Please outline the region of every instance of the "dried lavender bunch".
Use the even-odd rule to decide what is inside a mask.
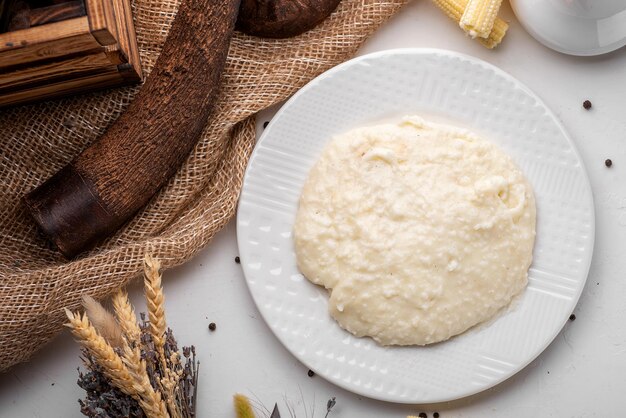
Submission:
[[[137,418],[145,418],[145,414],[135,399],[111,385],[110,380],[104,376],[102,369],[93,359],[87,350],[82,349],[82,359],[87,369],[87,373],[82,373],[79,368],[79,377],[77,383],[86,393],[85,399],[79,401],[81,413],[86,416],[92,418],[124,418],[128,417]]]
[[[141,332],[142,356],[146,361],[148,375],[153,386],[166,390],[162,382],[167,379],[168,372],[177,376],[178,382],[174,394],[174,403],[180,412],[180,416],[184,418],[195,418],[199,362],[196,357],[195,346],[183,347],[182,351],[184,360],[179,359],[177,342],[174,337],[172,330],[168,328],[165,335],[163,348],[166,368],[162,367],[159,354],[155,347],[150,328],[150,324],[145,314],[140,313],[141,321],[140,326]]]
[[[191,418],[196,417],[196,404],[199,362],[197,361],[194,347],[183,347],[182,358],[171,329],[166,327],[163,290],[161,284],[160,263],[150,256],[146,256],[144,268],[145,272],[144,286],[149,315],[141,314],[141,325],[137,320],[135,313],[126,293],[120,290],[113,298],[114,316],[93,298],[85,297],[86,315],[66,311],[69,321],[68,326],[84,350],[83,360],[88,372],[79,372],[78,385],[86,391],[86,398],[79,401],[82,413],[88,417]]]

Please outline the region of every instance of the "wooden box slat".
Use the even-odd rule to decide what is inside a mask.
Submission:
[[[87,14],[89,19],[90,29],[94,37],[103,45],[109,45],[118,43],[118,33],[114,8],[112,0],[85,0],[86,4]]]
[[[39,100],[62,97],[62,96],[110,87],[124,85],[130,83],[126,78],[116,70],[104,71],[95,75],[86,75],[73,80],[54,83],[33,88],[33,89],[19,91],[0,96],[0,107],[30,102],[34,96]]]
[[[87,16],[21,30],[0,34],[0,71],[8,67],[33,63],[44,60],[80,53],[88,53],[100,49],[101,45],[91,33]]]
[[[139,77],[142,77],[142,71],[140,63],[140,59],[133,19],[131,7],[129,0],[113,0],[113,5],[117,21],[120,49],[123,54],[127,57],[127,62],[129,62]]]
[[[98,69],[111,69],[116,70],[117,65],[112,65],[109,59],[105,53],[101,52],[77,57],[69,59],[58,60],[47,64],[20,69],[4,73],[0,80],[0,94],[21,89],[26,89],[36,87],[49,82],[58,82],[75,78]]]

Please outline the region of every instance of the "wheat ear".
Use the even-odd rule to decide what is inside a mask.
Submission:
[[[90,323],[86,314],[82,316],[78,313],[75,314],[65,308],[65,312],[70,322],[65,324],[71,331],[78,342],[84,346],[103,369],[103,373],[110,379],[113,384],[123,392],[136,398],[138,393],[139,388],[135,386],[132,378],[127,368],[120,357],[101,335],[100,336],[96,330]]]
[[[161,385],[165,394],[168,409],[172,418],[177,418],[181,417],[181,412],[176,402],[176,389],[182,375],[182,369],[179,373],[175,371],[170,367],[167,367],[165,374],[160,380]],[[170,364],[172,360],[173,353],[170,357]]]
[[[145,274],[144,285],[144,289],[149,317],[149,329],[159,360],[162,377],[169,377],[171,373],[167,364],[164,347],[165,345],[166,323],[164,309],[164,296],[161,281],[160,266],[160,262],[149,254],[146,254],[144,261],[144,270]]]
[[[141,357],[141,353],[139,347],[131,348],[127,342],[124,345],[124,352],[123,361],[135,383],[135,386],[140,389],[138,402],[148,418],[169,418],[170,416],[167,411],[165,404],[159,392],[155,391],[150,382],[146,368],[146,362]]]
[[[174,381],[169,378],[161,378],[160,382],[165,398],[166,403],[169,413],[172,418],[181,418],[181,413],[176,401],[176,395],[175,390],[177,387],[177,382],[173,383],[175,384],[170,383]]]
[[[144,259],[144,269],[145,273],[144,288],[146,297],[150,326],[149,328],[155,347],[160,354],[163,353],[165,342],[166,325],[164,309],[164,298],[161,283],[161,276],[159,272],[160,264],[158,260],[147,254]]]
[[[176,392],[178,388],[178,385],[183,375],[184,371],[180,363],[180,356],[177,352],[173,352],[170,356],[167,365],[164,376],[159,380],[164,391],[168,409],[172,418],[178,418],[182,417],[182,413],[181,408],[176,399]]]
[[[180,414],[175,402],[175,388],[178,382],[176,374],[168,365],[166,360],[164,347],[165,345],[166,323],[164,309],[164,298],[160,270],[160,262],[149,254],[144,257],[144,267],[145,273],[144,288],[145,292],[150,324],[149,330],[152,337],[155,348],[159,358],[162,377],[159,382],[163,388],[165,393],[168,406],[170,413],[173,417],[177,418]]]
[[[122,290],[118,290],[113,296],[112,301],[118,322],[127,340],[132,347],[140,341],[141,333],[134,310],[128,298],[128,294]]]
[[[83,295],[83,306],[90,322],[102,337],[110,344],[114,347],[121,347],[123,342],[122,337],[122,331],[118,323],[112,314],[106,309],[95,299],[88,295]]]

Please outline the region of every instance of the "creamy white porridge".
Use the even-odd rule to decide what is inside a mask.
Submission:
[[[326,147],[310,173],[303,190],[294,228],[295,249],[299,268],[309,280],[330,290],[329,311],[341,327],[358,336],[370,336],[383,345],[423,345],[445,340],[493,316],[525,288],[535,237],[535,204],[532,189],[522,173],[510,157],[493,144],[463,129],[427,122],[418,117],[407,117],[400,122],[356,129],[334,138]]]

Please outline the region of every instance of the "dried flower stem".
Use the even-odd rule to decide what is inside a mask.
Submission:
[[[122,346],[123,341],[122,330],[113,315],[96,300],[90,296],[84,294],[83,299],[83,305],[86,311],[87,316],[90,322],[102,337],[115,348]]]
[[[234,405],[237,416],[237,418],[256,418],[249,400],[247,397],[241,394],[235,394],[234,397]]]
[[[135,346],[140,341],[141,333],[134,310],[128,298],[128,294],[124,290],[120,290],[114,294],[112,299],[113,305],[118,321],[127,340],[131,347]]]
[[[327,418],[335,405],[336,405],[336,399],[334,396],[327,401],[327,410],[324,418]]]

